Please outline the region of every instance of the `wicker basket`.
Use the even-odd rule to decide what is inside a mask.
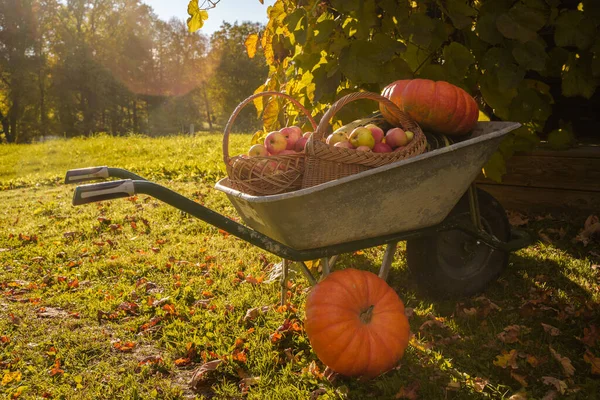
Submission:
[[[242,109],[256,98],[266,96],[275,96],[282,97],[288,100],[301,110],[309,120],[314,130],[318,127],[309,111],[289,95],[279,92],[267,91],[252,95],[239,104],[233,112],[228,121],[224,130],[223,145],[223,157],[231,187],[247,194],[260,196],[277,194],[300,189],[305,165],[305,153],[276,156],[256,157],[249,157],[245,155],[229,157],[229,137],[232,125]]]
[[[320,121],[319,125],[306,144],[306,163],[302,187],[306,188],[384,165],[421,154],[426,150],[427,141],[424,134],[419,125],[387,98],[371,92],[356,92],[343,97],[333,104]],[[379,125],[386,121],[392,126],[400,127],[414,133],[413,140],[401,150],[388,153],[376,153],[331,146],[325,143],[325,133],[332,117],[346,104],[361,99],[370,99],[384,104],[393,116],[393,120],[387,120],[379,115],[356,121],[346,126],[350,129],[372,123]]]

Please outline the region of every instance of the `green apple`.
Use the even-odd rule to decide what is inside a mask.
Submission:
[[[349,136],[349,140],[352,145],[356,148],[362,146],[366,146],[372,149],[375,144],[375,140],[372,133],[370,129],[363,127],[358,127],[353,130]]]
[[[332,146],[334,146],[336,143],[344,141],[348,141],[348,139],[344,133],[339,131],[331,134],[327,137],[326,142],[328,144]]]

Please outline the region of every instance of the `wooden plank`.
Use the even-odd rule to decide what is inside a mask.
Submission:
[[[560,157],[540,155],[536,154],[526,155],[515,155],[507,162],[507,173],[503,176],[501,184],[506,185],[563,189],[579,190],[600,192],[600,152],[597,158],[571,157]],[[478,182],[493,184],[498,184],[480,175]]]
[[[575,157],[586,158],[600,158],[600,145],[582,145],[570,149],[558,151],[547,148],[542,147],[527,153],[523,153],[522,155],[526,155],[547,156],[561,158],[571,158]]]
[[[498,200],[502,204],[505,209],[514,210],[524,212],[535,212],[554,211],[558,210],[565,211],[574,210],[595,213],[600,213],[600,192],[590,191],[582,191],[546,188],[505,185],[487,184],[480,183],[478,187],[488,192]]]

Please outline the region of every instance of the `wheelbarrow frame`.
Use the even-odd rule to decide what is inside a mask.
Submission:
[[[146,194],[183,211],[209,224],[283,259],[282,283],[282,302],[286,289],[289,261],[298,262],[303,273],[312,286],[318,282],[305,262],[310,260],[323,259],[323,276],[328,274],[337,257],[341,254],[387,244],[379,274],[383,280],[387,278],[398,242],[417,238],[451,230],[459,230],[494,249],[506,252],[515,251],[530,244],[530,236],[523,230],[511,229],[511,240],[504,242],[485,231],[481,225],[477,195],[474,183],[469,189],[470,219],[471,223],[465,223],[464,213],[449,215],[441,223],[424,228],[390,234],[315,248],[298,250],[284,244],[268,236],[235,221],[159,184],[147,180],[128,170],[103,166],[71,170],[66,173],[65,183],[79,183],[93,180],[113,178],[123,178],[120,180],[76,186],[73,199],[74,206],[100,201],[129,197],[138,194]]]

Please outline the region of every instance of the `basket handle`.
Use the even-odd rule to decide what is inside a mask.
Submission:
[[[323,140],[328,126],[331,120],[336,113],[348,103],[361,99],[371,99],[383,104],[387,111],[392,116],[392,120],[386,118],[387,121],[395,126],[402,126],[405,128],[418,128],[418,124],[389,99],[373,92],[353,92],[341,98],[332,105],[322,118],[315,132],[313,136],[315,140]]]
[[[268,91],[264,92],[260,92],[252,95],[243,101],[235,108],[228,121],[224,129],[223,146],[223,158],[226,165],[228,165],[230,157],[229,154],[229,136],[231,128],[238,115],[244,107],[258,97],[267,96],[279,96],[288,99],[304,113],[310,122],[314,131],[317,129],[317,125],[310,113],[304,106],[295,99],[289,95],[284,93],[273,91]]]

